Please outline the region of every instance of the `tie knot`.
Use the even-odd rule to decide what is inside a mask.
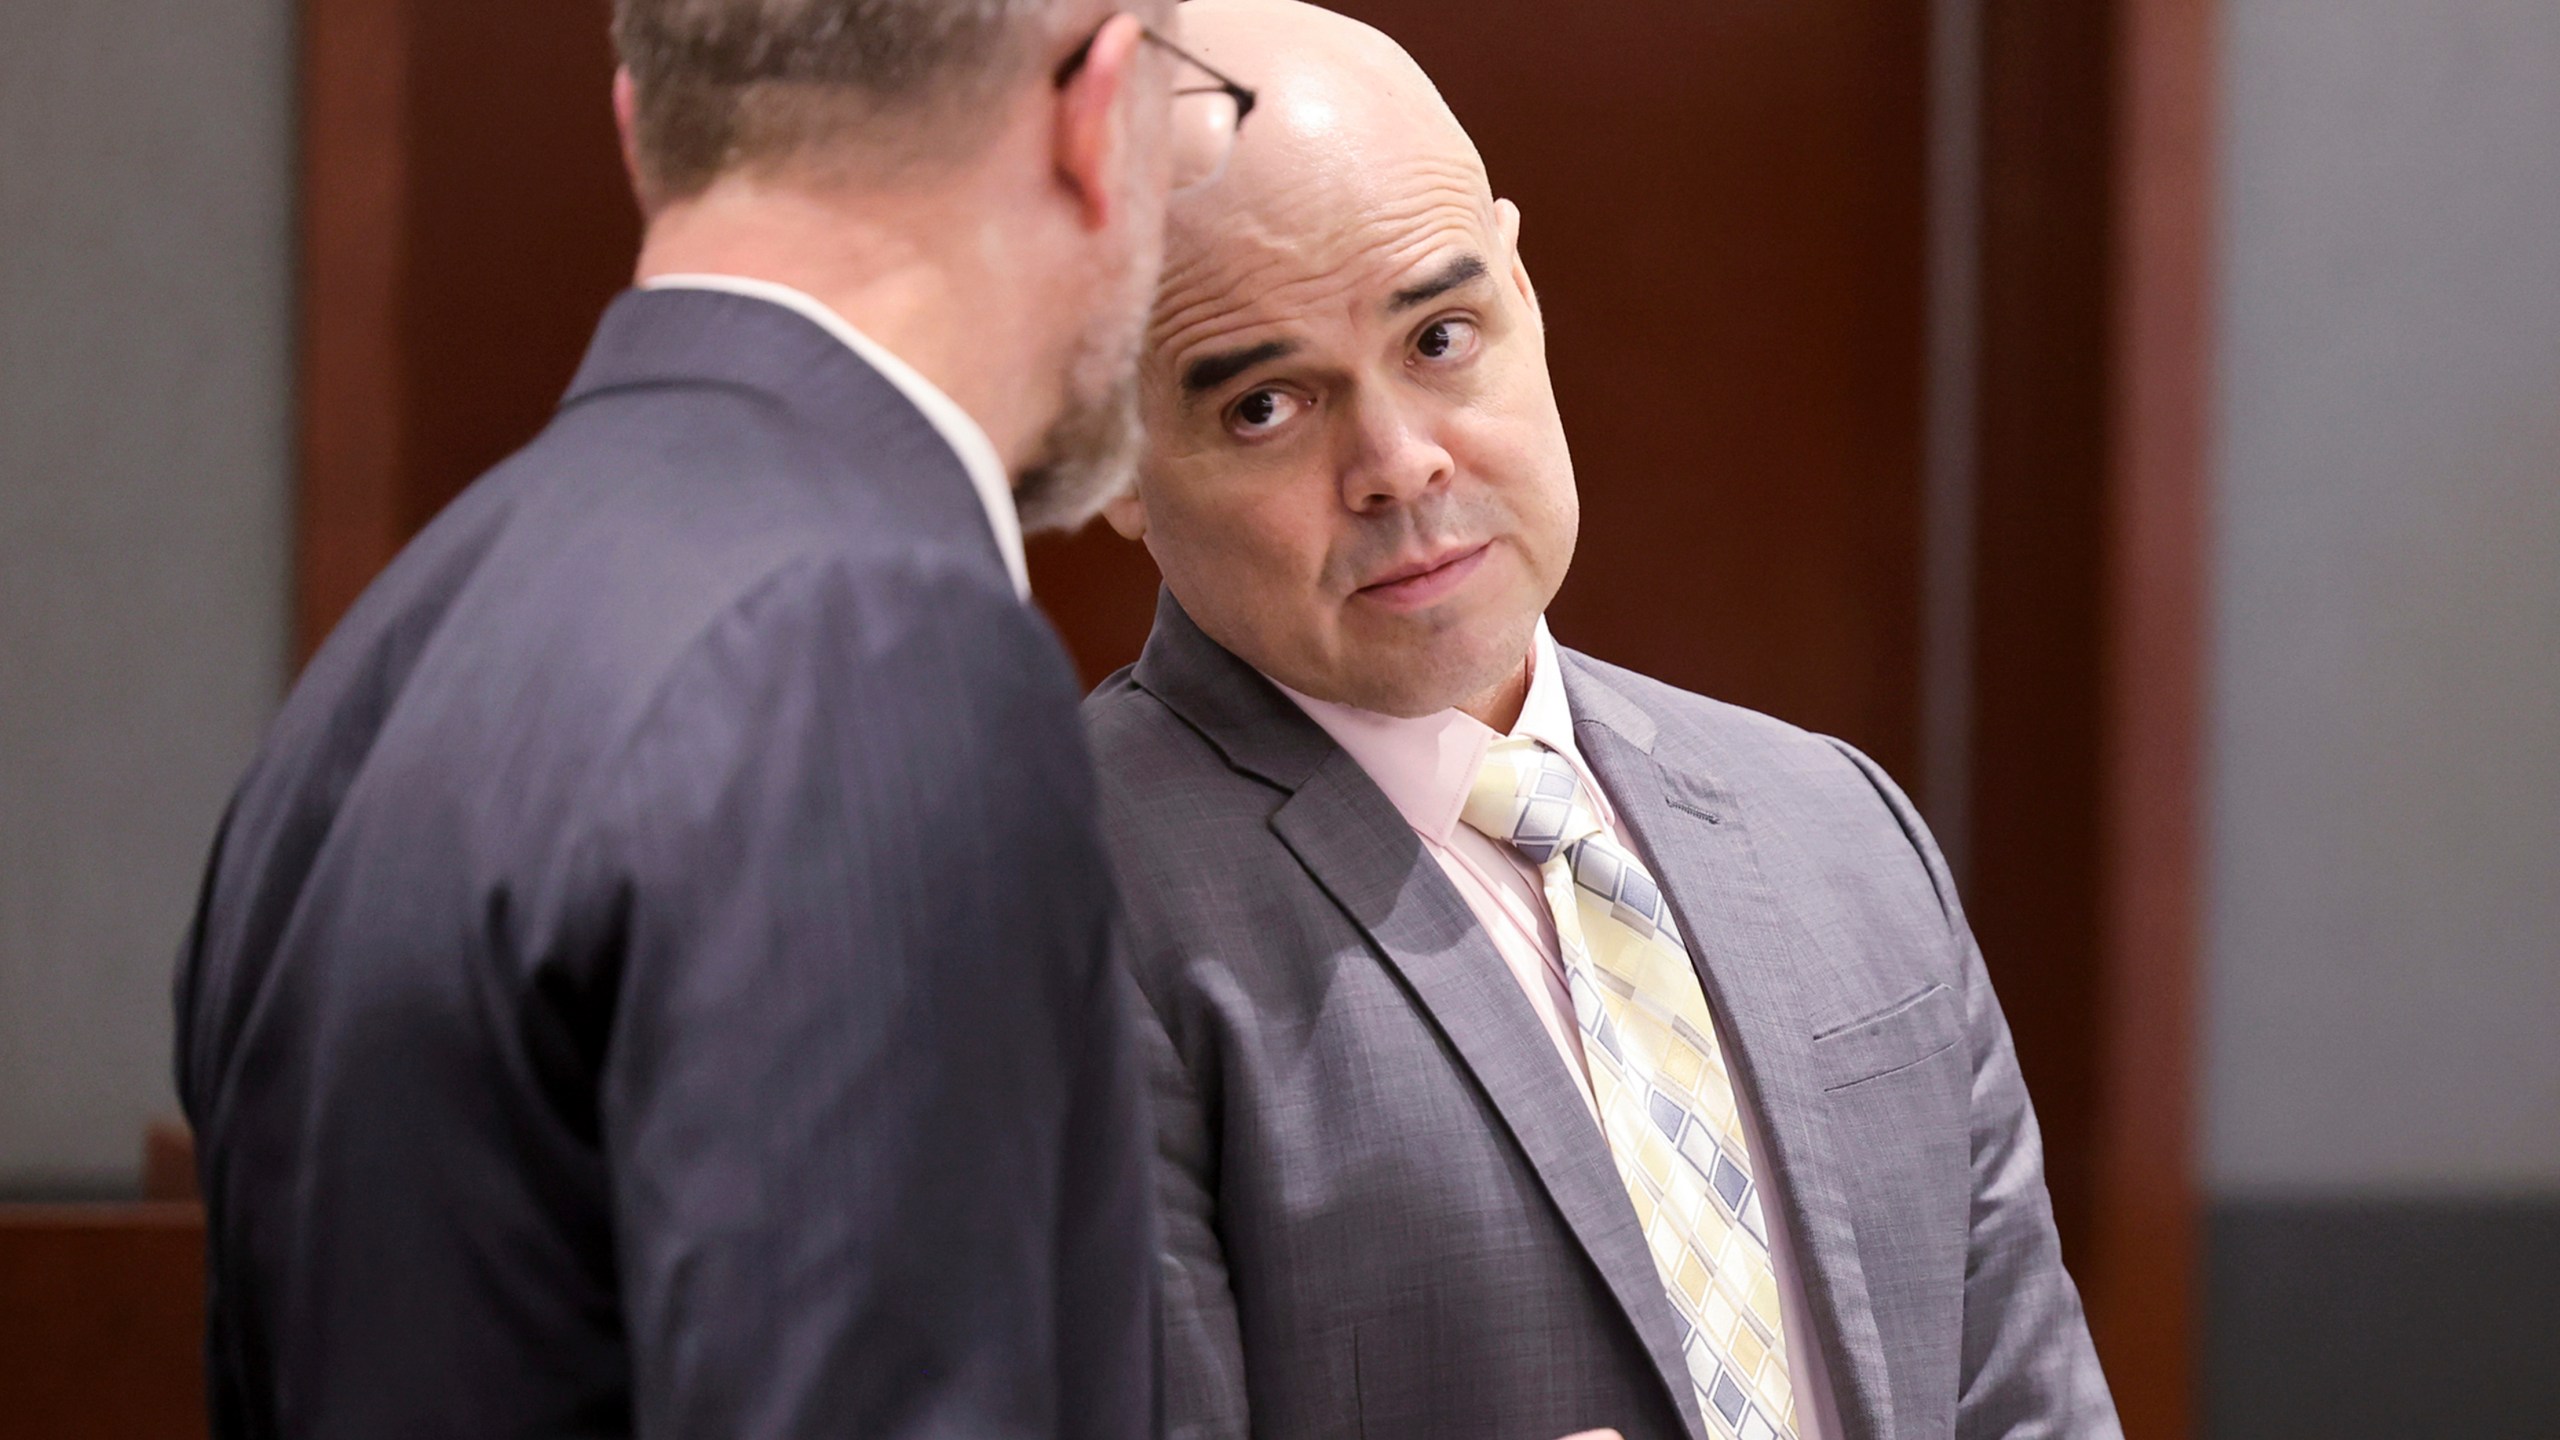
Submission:
[[[1466,824],[1519,850],[1533,864],[1544,865],[1563,849],[1603,829],[1574,767],[1564,757],[1537,741],[1514,737],[1496,742],[1489,750],[1470,791],[1462,816]]]

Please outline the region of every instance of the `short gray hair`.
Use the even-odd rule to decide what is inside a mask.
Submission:
[[[972,112],[1022,69],[1050,32],[1049,17],[1069,0],[615,0],[613,31],[617,49],[637,88],[636,149],[643,185],[656,200],[688,197],[730,170],[789,163],[840,139],[893,144],[902,157],[960,148],[977,133]]]

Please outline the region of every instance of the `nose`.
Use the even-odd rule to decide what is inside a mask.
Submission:
[[[1351,428],[1349,453],[1344,456],[1340,477],[1343,504],[1356,514],[1378,514],[1412,502],[1453,482],[1454,460],[1438,435],[1429,407],[1396,403],[1393,399],[1371,395],[1358,402],[1357,421]]]

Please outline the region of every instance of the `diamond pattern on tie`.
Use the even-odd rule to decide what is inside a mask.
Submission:
[[[1793,1440],[1797,1433],[1780,1306],[1761,1199],[1730,1078],[1696,972],[1660,888],[1638,859],[1610,838],[1570,761],[1532,740],[1507,739],[1492,746],[1463,812],[1466,823],[1511,846],[1540,869],[1606,1138],[1681,1327],[1680,1345],[1711,1434],[1733,1440]]]

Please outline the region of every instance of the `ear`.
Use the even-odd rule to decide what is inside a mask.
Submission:
[[[638,100],[636,83],[626,67],[617,69],[612,86],[611,98],[626,178],[644,211],[651,208],[638,159]]]
[[[1135,16],[1123,13],[1106,23],[1094,37],[1084,61],[1055,97],[1054,163],[1059,180],[1076,199],[1083,225],[1092,232],[1107,229],[1115,220],[1121,197],[1127,192],[1126,170],[1138,161],[1128,123],[1127,96],[1134,83],[1143,25]]]
[[[1509,265],[1513,283],[1543,329],[1542,309],[1520,252],[1521,211],[1515,203],[1506,199],[1496,201],[1497,227]]]
[[[1139,542],[1144,540],[1148,532],[1147,516],[1142,495],[1137,485],[1133,484],[1106,505],[1102,513],[1110,527],[1125,540]]]

